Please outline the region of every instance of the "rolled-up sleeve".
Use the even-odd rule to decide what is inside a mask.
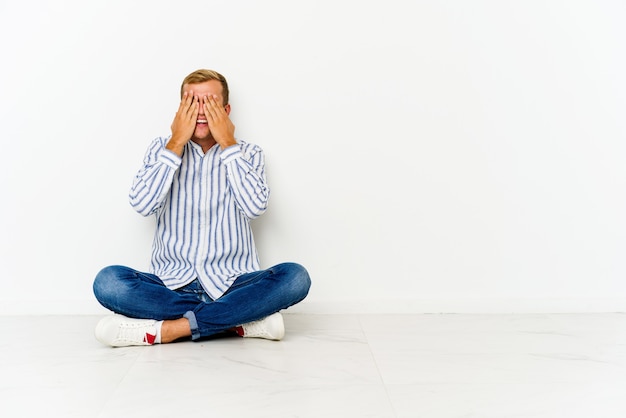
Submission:
[[[227,180],[235,198],[239,208],[248,218],[253,219],[260,216],[266,211],[268,204],[270,192],[266,179],[265,170],[265,158],[261,148],[252,144],[237,144],[223,150],[220,157],[227,170]]]
[[[129,201],[134,210],[144,216],[150,215],[156,212],[166,199],[169,193],[174,175],[180,166],[182,160],[178,155],[170,151],[165,148],[167,138],[157,138],[151,144],[144,158],[143,165],[134,178],[129,194]]]

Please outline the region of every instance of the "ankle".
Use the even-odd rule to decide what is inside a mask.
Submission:
[[[190,326],[187,318],[181,318],[174,320],[166,320],[162,322],[161,331],[161,343],[170,343],[182,338],[188,337],[192,335]]]

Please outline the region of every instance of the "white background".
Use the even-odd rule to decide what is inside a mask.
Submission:
[[[283,261],[297,261],[308,267],[314,283],[309,296],[294,312],[443,312],[620,311],[626,306],[626,121],[626,3],[619,1],[460,1],[287,1],[47,1],[0,2],[0,102],[2,154],[0,168],[0,313],[105,313],[93,297],[90,284],[100,268],[113,263],[148,269],[153,220],[134,213],[127,201],[128,188],[151,139],[167,133],[178,104],[180,81],[197,68],[213,68],[228,77],[237,137],[264,147],[272,192],[270,210],[254,224],[263,267]]]

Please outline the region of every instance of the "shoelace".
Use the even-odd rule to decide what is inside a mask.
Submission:
[[[266,337],[270,338],[272,337],[268,331],[265,323],[265,319],[255,321],[244,325],[244,332],[246,336],[251,336]]]
[[[156,335],[155,330],[150,326],[142,324],[135,324],[131,323],[129,324],[125,324],[121,326],[118,333],[117,340],[121,341],[140,342],[140,343],[153,344],[154,340],[152,337],[152,342],[148,341],[146,333],[152,336]]]

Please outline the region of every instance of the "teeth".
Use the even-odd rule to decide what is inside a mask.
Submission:
[[[203,120],[198,120],[197,123],[200,124],[207,124],[207,121],[206,120],[202,121]]]

